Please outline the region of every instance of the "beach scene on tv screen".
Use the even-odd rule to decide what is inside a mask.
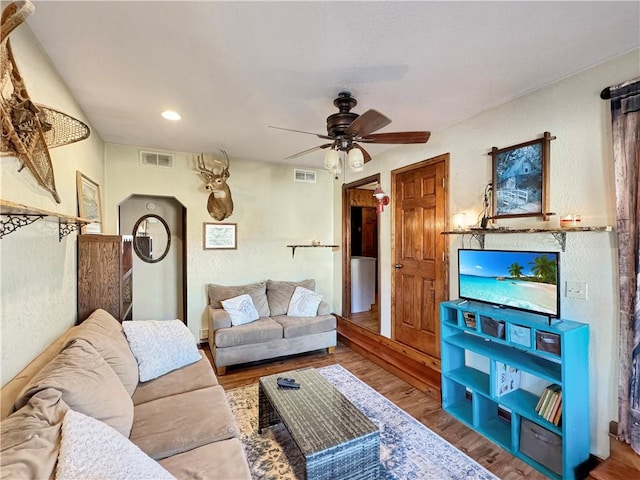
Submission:
[[[557,286],[558,272],[557,257],[554,253],[474,250],[459,250],[459,293],[461,298],[483,301],[557,316]]]

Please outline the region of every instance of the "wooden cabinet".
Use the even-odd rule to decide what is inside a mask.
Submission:
[[[121,321],[132,319],[132,235],[87,235],[78,236],[77,267],[78,271],[77,306],[77,322],[81,324],[95,309],[102,308]]]
[[[550,325],[545,317],[508,309],[498,309],[479,302],[459,301],[441,302],[442,374],[442,405],[444,410],[552,479],[574,479],[580,477],[576,470],[589,460],[589,377],[588,356],[589,328],[587,324],[554,318]],[[538,413],[539,402],[545,386],[550,384],[561,391],[559,423],[549,422]],[[502,374],[505,370],[520,371],[516,381]],[[511,412],[508,420],[502,412]]]

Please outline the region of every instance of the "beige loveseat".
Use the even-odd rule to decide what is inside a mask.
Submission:
[[[207,285],[209,305],[208,341],[211,349],[217,374],[224,375],[228,366],[318,350],[326,348],[332,354],[337,343],[336,318],[330,314],[330,306],[326,301],[320,301],[315,316],[304,317],[287,315],[289,304],[297,286],[310,290],[315,290],[315,280],[309,279],[298,282],[269,280],[241,286],[227,286],[212,284]],[[249,294],[259,315],[259,319],[247,324],[232,327],[230,315],[225,311],[221,302],[243,294]]]
[[[130,441],[146,454],[145,459],[157,468],[155,461],[177,479],[251,479],[245,452],[237,436],[237,428],[223,390],[219,385],[210,363],[201,351],[192,352],[200,360],[144,383],[138,381],[138,367],[120,323],[104,310],[96,310],[87,320],[69,330],[1,389],[1,434],[0,478],[53,478],[59,458],[61,435],[67,421],[65,415],[69,409],[97,419],[116,429],[123,437],[109,429],[126,444]],[[107,463],[122,461],[119,450],[114,459],[106,459]]]

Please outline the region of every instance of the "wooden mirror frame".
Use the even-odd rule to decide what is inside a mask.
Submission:
[[[164,259],[167,255],[170,249],[171,243],[171,232],[167,223],[163,218],[155,214],[146,214],[138,219],[133,228],[133,248],[139,258],[146,263],[156,263]],[[142,222],[151,217],[159,220],[164,227],[167,235],[167,244],[163,253],[158,258],[154,259],[148,257],[139,249],[137,239],[137,232],[139,227]]]

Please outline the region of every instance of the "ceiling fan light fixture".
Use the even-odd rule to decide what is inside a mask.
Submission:
[[[355,172],[359,172],[363,171],[364,163],[364,157],[362,152],[359,148],[353,147],[348,153],[348,164],[351,171]]]
[[[340,165],[340,156],[338,151],[333,149],[329,149],[326,153],[324,157],[324,168],[328,170],[332,172],[336,172]]]

